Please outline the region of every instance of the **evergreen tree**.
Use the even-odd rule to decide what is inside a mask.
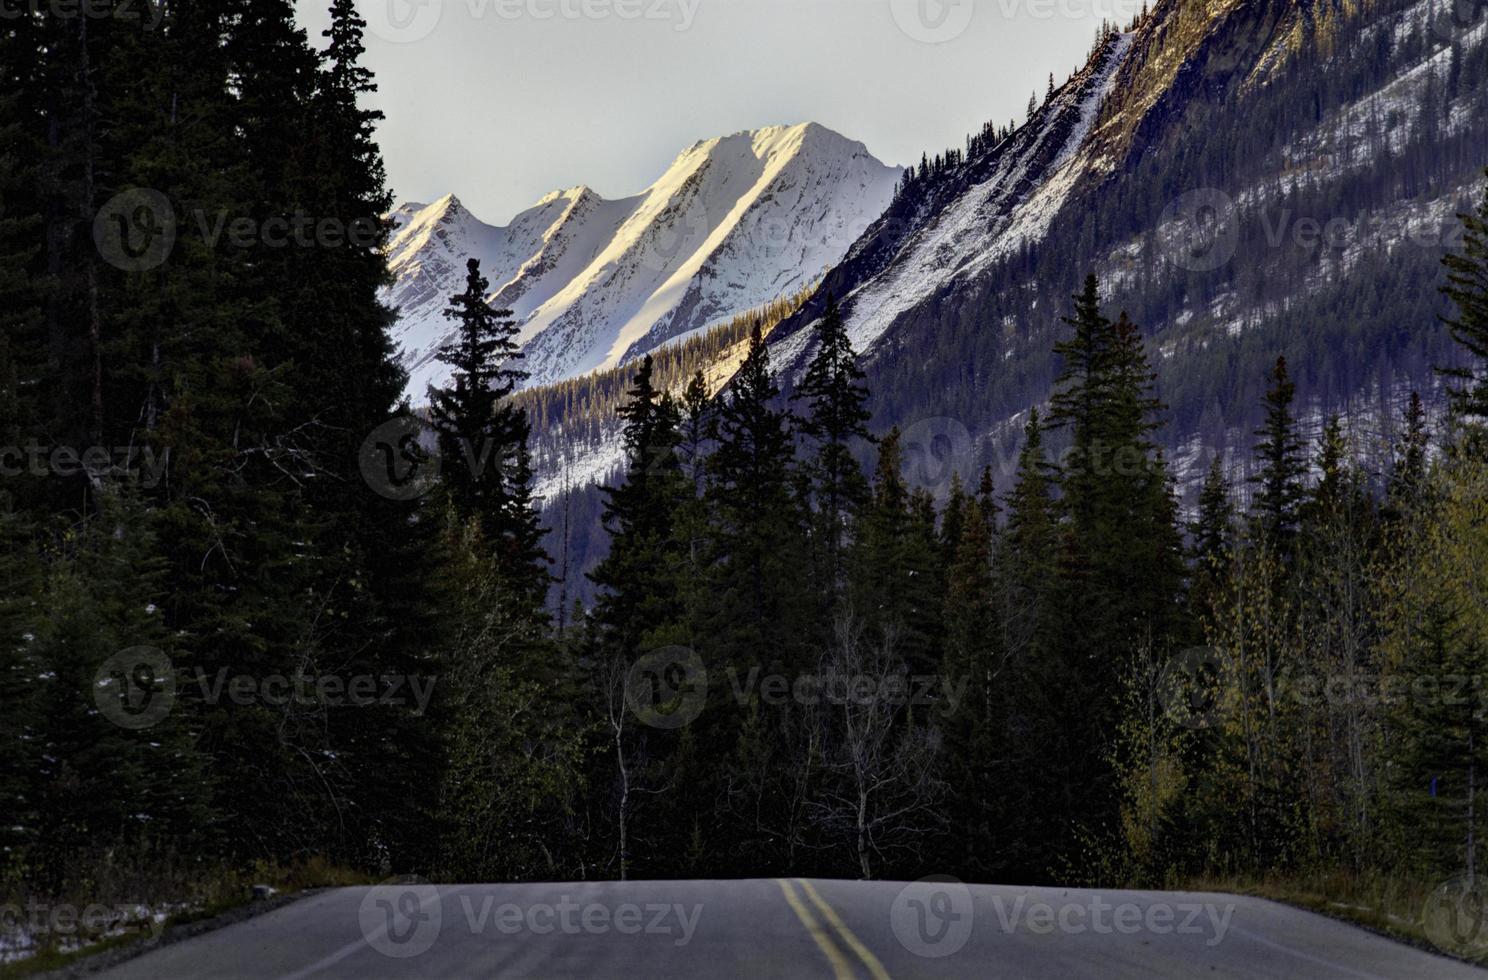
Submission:
[[[942,560],[947,568],[955,564],[961,545],[968,517],[968,506],[974,501],[966,492],[959,473],[953,472],[947,502],[941,519],[939,545]],[[975,516],[980,519],[979,511]]]
[[[679,786],[661,787],[681,759],[675,732],[650,730],[631,713],[629,674],[640,657],[689,641],[684,573],[687,558],[678,530],[679,513],[690,485],[678,459],[680,413],[673,399],[653,385],[654,361],[649,355],[641,362],[622,412],[626,461],[623,483],[604,489],[604,525],[610,537],[610,552],[590,576],[599,589],[588,672],[596,725],[603,738],[603,752],[589,778],[590,788],[609,787],[600,794],[603,821],[611,845],[606,858],[617,863],[622,878],[635,870],[654,875],[672,866],[687,831],[677,825]],[[711,651],[692,649],[692,656],[707,657]],[[715,664],[705,663],[711,683]],[[688,790],[702,795],[705,791],[694,785]]]
[[[1006,556],[1015,581],[1023,591],[1033,594],[1042,593],[1047,589],[1057,562],[1057,532],[1053,494],[1054,477],[1043,447],[1043,421],[1037,409],[1032,409],[1025,427],[1023,445],[1019,455],[1014,487],[1007,500]],[[1027,609],[1034,603],[1018,603]]]
[[[867,497],[867,485],[853,452],[853,440],[872,441],[866,426],[871,414],[865,408],[868,394],[836,300],[829,295],[824,313],[817,326],[817,348],[793,400],[805,401],[809,409],[798,425],[799,431],[815,441],[818,449],[808,468],[818,515],[817,532],[821,546],[822,578],[827,598],[826,609],[829,616],[844,579],[843,557],[846,528]]]
[[[799,705],[761,703],[757,692],[749,692],[741,704],[724,706],[729,684],[747,684],[747,677],[777,674],[793,678],[814,671],[818,644],[827,634],[828,624],[820,623],[812,594],[798,585],[801,569],[811,567],[806,532],[808,501],[802,498],[803,482],[792,466],[791,416],[777,405],[779,395],[760,330],[752,332],[747,357],[718,402],[707,489],[715,546],[710,581],[713,605],[706,623],[707,666],[722,686],[710,719],[719,749],[732,742],[723,801],[730,820],[724,833],[738,840],[742,865],[787,868],[807,824],[800,784],[815,766]]]
[[[1285,357],[1278,359],[1273,374],[1273,383],[1266,396],[1266,423],[1256,434],[1260,442],[1255,446],[1261,468],[1251,481],[1257,487],[1253,507],[1254,515],[1262,540],[1282,558],[1290,555],[1298,526],[1300,505],[1304,495],[1303,477],[1305,470],[1302,445],[1293,414],[1296,386],[1290,377]]]
[[[880,441],[872,498],[856,523],[849,561],[849,593],[854,611],[876,642],[892,635],[900,655],[916,673],[928,673],[934,666],[935,643],[944,595],[937,571],[944,568],[939,559],[933,514],[925,515],[926,500],[912,493],[904,480],[901,433],[895,428]]]
[[[1200,617],[1209,616],[1222,588],[1235,540],[1235,509],[1222,457],[1215,457],[1199,494],[1197,519],[1190,527],[1193,573],[1190,580],[1189,607]]]
[[[944,734],[946,780],[953,788],[947,858],[969,872],[991,875],[1003,867],[1003,857],[997,850],[1005,844],[998,822],[999,767],[1008,738],[1006,698],[1016,679],[1009,674],[1003,648],[993,564],[995,544],[991,526],[976,499],[964,502],[964,517],[955,523],[957,539],[949,568],[944,612],[945,652],[940,671],[943,686],[934,720]]]
[[[203,762],[181,706],[171,694],[179,685],[177,673],[191,657],[167,630],[158,604],[164,569],[136,504],[122,496],[106,500],[97,525],[64,541],[65,553],[49,566],[37,600],[49,615],[34,625],[27,651],[40,671],[34,682],[34,749],[38,763],[26,796],[31,807],[45,818],[37,827],[27,883],[40,894],[62,894],[105,878],[136,860],[162,859],[178,848],[223,846],[208,823],[210,782],[204,777]]]
[[[1474,677],[1488,638],[1481,613],[1488,544],[1484,514],[1488,493],[1488,470],[1479,459],[1460,459],[1443,468],[1421,518],[1406,529],[1392,574],[1386,579],[1387,595],[1382,612],[1385,630],[1383,646],[1400,679],[1413,686],[1411,695],[1390,702],[1389,774],[1392,808],[1407,869],[1429,881],[1478,871],[1483,845],[1484,766],[1488,763],[1488,733],[1478,694],[1462,689],[1454,679]],[[1428,679],[1440,686],[1423,686]]]
[[[719,565],[715,579],[717,606],[711,633],[719,650],[719,662],[744,669],[764,657],[772,668],[793,674],[804,663],[803,641],[808,635],[802,591],[791,580],[807,561],[799,531],[801,503],[793,492],[790,416],[774,406],[780,393],[769,367],[769,354],[759,329],[752,333],[746,358],[724,394],[717,411],[717,447],[710,459],[710,492],[716,515]]]
[[[505,401],[525,375],[508,364],[513,358],[520,357],[515,339],[518,327],[508,319],[509,311],[493,311],[484,300],[490,285],[480,272],[479,259],[470,259],[467,264],[466,290],[454,296],[444,316],[457,324],[456,338],[440,348],[437,358],[452,368],[451,388],[430,390],[431,415],[443,462],[442,478],[450,498],[462,519],[477,519],[488,542],[499,542],[505,529],[503,517],[511,511],[510,489],[505,478],[507,462],[518,452],[521,416]]]
[[[509,458],[503,473],[507,489],[505,509],[501,516],[502,537],[498,544],[498,563],[514,592],[525,600],[532,614],[545,619],[544,607],[553,579],[548,567],[553,563],[543,544],[549,530],[542,524],[532,486],[534,476],[529,445],[530,427],[525,408],[513,408],[509,420],[509,433],[516,447]]]
[[[439,594],[447,599],[442,629],[445,697],[438,718],[445,764],[432,817],[438,823],[434,863],[442,874],[461,880],[527,880],[564,877],[584,863],[578,844],[563,832],[563,820],[584,776],[585,727],[576,695],[576,677],[553,666],[560,659],[541,621],[491,564],[476,522],[446,521],[438,576]]]
[[[0,494],[0,736],[10,748],[0,762],[0,805],[9,818],[0,830],[0,881],[8,880],[25,870],[33,845],[42,828],[42,817],[32,780],[42,764],[39,734],[43,723],[39,690],[46,672],[37,655],[35,630],[40,611],[43,568],[36,548],[35,532],[25,514],[14,511],[8,494]]]
[[[1456,316],[1447,322],[1453,337],[1474,361],[1472,365],[1447,369],[1441,372],[1458,382],[1450,394],[1452,409],[1466,421],[1479,425],[1488,417],[1488,379],[1483,376],[1482,362],[1488,359],[1488,186],[1476,213],[1460,215],[1465,231],[1462,252],[1444,256],[1448,282],[1443,291],[1457,307]]]
[[[646,652],[656,633],[677,621],[680,615],[678,585],[674,574],[678,561],[674,522],[683,479],[676,454],[678,420],[674,403],[652,385],[654,361],[648,356],[641,362],[626,404],[621,410],[626,458],[625,479],[619,486],[604,488],[605,506],[603,521],[611,539],[609,555],[590,576],[601,590],[594,613],[601,629],[600,641],[627,662]]]
[[[1394,448],[1389,488],[1390,509],[1392,514],[1408,511],[1420,502],[1426,483],[1430,442],[1430,434],[1424,406],[1419,394],[1413,391],[1404,415],[1404,432]]]
[[[1181,630],[1176,613],[1185,574],[1175,501],[1165,464],[1150,437],[1164,408],[1153,394],[1155,378],[1147,360],[1139,330],[1124,313],[1114,324],[1100,311],[1098,281],[1091,275],[1075,299],[1074,314],[1065,320],[1074,334],[1054,346],[1064,365],[1053,399],[1052,420],[1070,431],[1070,447],[1060,474],[1060,511],[1068,517],[1062,529],[1061,572],[1058,587],[1058,636],[1051,648],[1070,682],[1058,693],[1053,710],[1063,729],[1050,749],[1051,771],[1058,773],[1059,791],[1077,821],[1098,827],[1113,819],[1108,809],[1114,799],[1108,752],[1091,754],[1089,744],[1114,745],[1120,711],[1119,683],[1139,649],[1164,650]],[[1068,785],[1082,785],[1089,791],[1077,798],[1066,794]]]
[[[1000,787],[994,796],[977,798],[973,789],[958,790],[959,805],[991,830],[991,837],[972,857],[988,876],[1003,879],[1040,875],[1050,860],[1052,842],[1059,832],[1034,816],[1053,801],[1060,788],[1049,764],[1061,723],[1054,715],[1054,694],[1061,683],[1061,666],[1055,651],[1057,619],[1055,604],[1060,563],[1060,541],[1055,494],[1056,475],[1043,446],[1043,418],[1036,408],[1029,413],[1013,486],[1006,498],[1007,523],[999,543],[996,564],[995,615],[1001,634],[993,649],[1000,650],[1004,662],[988,710],[993,720],[976,739],[988,741],[984,749],[994,753],[984,780]]]
[[[552,580],[547,567],[552,563],[542,544],[546,535],[532,491],[531,424],[526,408],[512,403],[510,396],[527,375],[511,365],[521,357],[509,311],[492,311],[483,300],[489,284],[480,274],[477,259],[468,262],[467,289],[453,298],[447,317],[460,323],[459,340],[440,349],[439,358],[454,367],[453,389],[430,392],[433,424],[440,440],[446,483],[461,516],[476,517],[514,596],[520,596],[534,611],[542,609]]]
[[[1340,417],[1335,414],[1326,420],[1317,451],[1316,468],[1320,476],[1302,510],[1302,520],[1315,523],[1326,520],[1344,507],[1353,488],[1348,446],[1345,438]]]
[[[1087,537],[1094,531],[1095,509],[1101,495],[1105,473],[1102,466],[1110,448],[1101,443],[1101,413],[1108,400],[1113,335],[1110,322],[1100,311],[1097,278],[1090,274],[1075,301],[1074,315],[1063,319],[1074,330],[1073,336],[1054,344],[1054,352],[1062,361],[1062,370],[1056,380],[1050,415],[1051,427],[1070,430],[1071,445],[1064,459],[1061,481],[1077,533]]]
[[[683,627],[680,638],[682,645],[697,648],[703,645],[704,624],[712,601],[710,586],[711,568],[714,557],[713,523],[708,498],[708,479],[711,436],[716,422],[714,402],[700,370],[693,376],[684,392],[680,407],[681,420],[677,450],[683,485],[675,525],[675,534],[682,550],[681,585],[683,596]]]
[[[1201,570],[1221,567],[1228,559],[1233,541],[1235,509],[1231,497],[1231,488],[1225,473],[1223,458],[1216,457],[1211,465],[1199,495],[1197,520],[1191,527],[1195,563]]]
[[[995,482],[991,467],[985,467],[983,471],[978,485],[976,498],[979,505],[981,518],[990,527],[995,528],[1001,509],[997,501]]]

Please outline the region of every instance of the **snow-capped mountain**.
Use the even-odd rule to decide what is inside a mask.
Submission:
[[[430,384],[446,380],[445,367],[433,358],[451,330],[442,313],[450,295],[463,287],[466,259],[477,257],[491,286],[490,303],[519,320],[530,386],[549,383],[618,364],[663,344],[794,292],[825,274],[888,206],[903,170],[877,161],[864,146],[814,123],[741,133],[694,144],[653,185],[634,197],[608,201],[585,186],[552,193],[502,227],[486,224],[475,217],[452,195],[430,205],[402,204],[394,213],[388,264],[396,280],[386,299],[402,313],[395,332],[411,376],[410,395],[419,401]]]
[[[988,464],[1008,475],[1029,409],[1047,402],[1058,366],[1050,352],[1081,278],[1097,273],[1112,315],[1125,308],[1143,329],[1170,415],[1162,435],[1181,483],[1197,482],[1213,455],[1247,459],[1269,368],[1284,354],[1292,366],[1304,415],[1317,428],[1329,414],[1343,415],[1358,451],[1379,458],[1412,389],[1439,405],[1440,379],[1432,369],[1454,355],[1440,324],[1440,256],[1458,240],[1455,214],[1481,198],[1488,153],[1488,7],[1469,14],[1429,0],[1159,0],[1143,18],[1100,37],[1087,62],[1015,131],[987,130],[972,149],[918,175],[824,281],[815,299],[770,337],[776,360],[788,378],[804,366],[825,295],[838,297],[876,394],[876,427],[930,425],[958,432],[966,471]]]
[[[821,282],[812,299],[768,334],[773,364],[788,390],[812,352],[812,329],[829,294],[840,300],[870,384],[876,432],[898,425],[913,452],[942,459],[915,467],[915,481],[944,493],[953,469],[971,480],[988,465],[1007,489],[1030,408],[1046,406],[1059,365],[1050,352],[1083,276],[1097,273],[1111,314],[1126,309],[1143,331],[1169,422],[1158,434],[1180,485],[1190,491],[1217,454],[1242,489],[1270,368],[1285,354],[1297,383],[1303,432],[1314,436],[1330,413],[1343,415],[1354,450],[1368,461],[1386,456],[1403,403],[1413,389],[1439,407],[1442,384],[1433,367],[1452,361],[1454,347],[1440,326],[1441,255],[1462,243],[1454,215],[1481,200],[1488,149],[1488,7],[1461,8],[1431,0],[1156,0],[1144,18],[1099,38],[1086,62],[1022,126],[989,127],[960,150],[917,172]],[[606,548],[595,482],[611,478],[622,461],[617,410],[627,378],[597,373],[569,387],[531,389],[539,486],[550,507],[551,549],[588,569]],[[674,384],[699,369],[716,385],[724,384],[738,357],[727,330],[720,341],[666,349],[658,360]]]

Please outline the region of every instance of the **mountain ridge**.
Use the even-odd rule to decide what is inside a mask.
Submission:
[[[510,309],[519,323],[530,385],[541,385],[624,362],[667,341],[703,329],[796,291],[831,267],[891,199],[903,170],[880,163],[863,145],[813,122],[789,126],[772,126],[699,141],[684,149],[660,178],[640,194],[608,201],[586,185],[552,191],[503,226],[487,225],[470,213],[453,193],[429,205],[401,204],[390,215],[389,267],[395,281],[385,298],[402,313],[394,332],[410,375],[409,393],[416,399],[447,375],[434,356],[450,331],[441,314],[449,295],[463,286],[465,257],[477,257],[492,288],[487,300],[497,309]]]
[[[1281,354],[1299,367],[1300,399],[1315,418],[1343,414],[1374,453],[1393,438],[1395,415],[1414,389],[1438,406],[1440,385],[1431,368],[1452,355],[1430,331],[1403,337],[1394,304],[1417,306],[1421,323],[1434,321],[1436,290],[1417,283],[1437,274],[1456,211],[1477,189],[1488,138],[1484,23],[1444,31],[1427,2],[1381,0],[1361,7],[1288,0],[1161,0],[1144,19],[1101,36],[1087,64],[1007,138],[982,144],[958,163],[916,178],[825,278],[817,297],[772,335],[771,346],[788,388],[811,353],[811,328],[829,295],[837,296],[870,378],[877,429],[947,418],[968,431],[966,470],[989,464],[1007,480],[1028,408],[1045,405],[1058,367],[1050,351],[1079,278],[1092,270],[1101,277],[1110,314],[1127,307],[1144,330],[1172,422],[1164,434],[1181,485],[1191,490],[1215,454],[1247,458],[1266,369]],[[1307,241],[1297,222],[1348,226],[1347,242]],[[1392,301],[1355,311],[1351,297],[1384,279]],[[1431,226],[1425,243],[1399,230],[1414,222]],[[1099,99],[1088,124],[1079,106]],[[1365,235],[1371,221],[1385,225],[1385,234]]]

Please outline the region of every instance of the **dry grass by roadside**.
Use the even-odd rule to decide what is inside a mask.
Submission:
[[[1479,965],[1488,965],[1488,919],[1474,921],[1470,944],[1440,944],[1428,934],[1423,913],[1440,883],[1427,883],[1385,876],[1332,873],[1286,877],[1278,876],[1193,879],[1181,886],[1186,889],[1235,893],[1267,899],[1334,918],[1430,952]]]
[[[257,914],[259,905],[265,911],[299,895],[319,889],[372,883],[371,877],[314,859],[292,866],[260,864],[246,869],[224,869],[189,882],[172,877],[170,884],[132,894],[128,904],[134,904],[145,913],[138,919],[111,930],[108,934],[83,937],[81,930],[67,937],[48,935],[41,937],[35,952],[23,959],[0,963],[0,980],[37,976],[65,970],[64,975],[87,972],[92,960],[113,960],[130,947],[157,943],[172,936],[209,930],[218,919],[221,925]],[[51,899],[40,903],[51,908],[69,907],[80,911],[90,906],[117,904],[115,896],[88,895]],[[0,896],[0,905],[25,910],[35,896]],[[253,890],[256,885],[269,885],[275,892],[274,902],[255,901]]]

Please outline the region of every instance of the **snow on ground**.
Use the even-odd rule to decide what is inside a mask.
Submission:
[[[617,425],[612,432],[607,432],[598,442],[589,444],[571,444],[566,446],[561,459],[550,458],[539,460],[533,487],[534,495],[539,502],[557,499],[565,490],[582,488],[604,483],[623,466],[625,459],[622,433]]]
[[[1286,149],[1287,160],[1297,161],[1297,167],[1282,177],[1287,188],[1300,179],[1332,179],[1348,168],[1370,166],[1377,151],[1398,152],[1408,145],[1423,122],[1421,115],[1424,91],[1432,76],[1443,84],[1449,71],[1453,46],[1445,45],[1413,67],[1400,74],[1375,91],[1359,99],[1330,119],[1329,123],[1312,132],[1300,145]],[[1458,42],[1463,58],[1485,57],[1484,45],[1488,38],[1488,21],[1463,33]],[[1442,126],[1446,135],[1460,131],[1468,122],[1465,108],[1457,107]],[[1405,14],[1405,20],[1424,19],[1436,8],[1432,0],[1427,0]]]

